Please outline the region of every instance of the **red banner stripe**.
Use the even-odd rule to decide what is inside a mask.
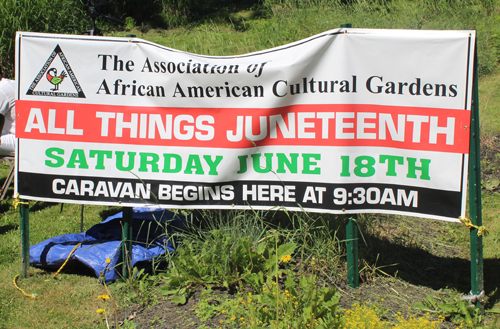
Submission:
[[[244,148],[269,145],[352,146],[384,147],[457,153],[469,153],[469,135],[470,111],[462,110],[355,104],[335,104],[331,105],[317,104],[299,105],[277,108],[186,108],[118,106],[30,101],[16,101],[16,137],[26,139],[70,141],[100,143],[225,148]]]

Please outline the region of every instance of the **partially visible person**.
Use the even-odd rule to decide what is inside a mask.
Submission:
[[[2,69],[0,66],[0,129],[1,133],[0,148],[0,155],[15,155],[15,109],[16,87],[15,81],[3,77]]]

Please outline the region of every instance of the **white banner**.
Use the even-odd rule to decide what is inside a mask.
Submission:
[[[217,57],[186,53],[139,39],[59,35],[19,32],[17,36],[18,82],[17,120],[18,154],[16,192],[24,199],[110,205],[134,205],[156,204],[179,208],[278,208],[333,213],[353,213],[370,212],[404,214],[454,221],[464,215],[469,144],[469,133],[475,31],[432,31],[336,29],[284,46],[244,55]]]

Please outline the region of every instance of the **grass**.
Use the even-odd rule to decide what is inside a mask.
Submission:
[[[96,297],[106,291],[94,278],[83,276],[62,274],[57,280],[52,278],[52,274],[34,270],[31,278],[18,280],[18,285],[29,294],[35,293],[38,297],[35,301],[23,296],[14,287],[10,279],[2,283],[3,310],[2,323],[3,328],[38,328],[48,326],[55,328],[88,328],[90,323],[100,320],[96,310],[102,307],[102,303]],[[14,277],[18,272],[15,266],[10,269],[0,269],[1,273],[7,277]],[[19,262],[15,262],[16,265],[20,266]]]
[[[489,118],[498,118],[500,114],[500,76],[499,72],[495,72],[495,74],[486,76],[481,79],[481,83],[479,85],[479,92],[481,96],[480,103],[480,120],[481,126],[480,128],[483,135],[488,136],[494,136],[500,134],[500,127],[496,120],[492,120]]]
[[[490,232],[490,234],[487,238],[486,242],[484,245],[484,257],[487,258],[496,259],[500,258],[500,252],[498,246],[500,242],[500,224],[498,220],[500,216],[500,199],[497,194],[484,193],[482,202],[483,204],[483,220],[485,224]]]
[[[356,28],[428,29],[439,30],[454,29],[458,30],[473,29],[477,30],[480,68],[479,72],[481,76],[492,74],[500,55],[500,23],[497,11],[488,9],[495,4],[488,6],[485,1],[473,0],[457,0],[453,1],[425,0],[412,1],[400,0],[384,1],[356,0],[357,5],[336,5],[326,1],[318,1],[322,5],[292,9],[285,1],[271,5],[272,18],[266,19],[257,10],[246,12],[242,15],[235,12],[222,20],[221,18],[207,19],[193,23],[188,26],[166,31],[151,29],[147,24],[128,31],[110,31],[110,35],[123,36],[130,34],[173,48],[189,52],[210,55],[236,55],[274,47],[305,38],[324,31],[340,27],[341,24],[350,23]]]
[[[98,320],[98,315],[95,311],[99,305],[97,296],[105,292],[103,286],[94,278],[87,276],[60,274],[57,279],[52,279],[52,274],[36,269],[32,269],[32,277],[25,279],[19,278],[18,285],[28,294],[36,294],[39,299],[33,300],[25,297],[14,286],[12,280],[21,270],[20,248],[19,213],[11,206],[12,198],[9,198],[1,204],[5,213],[0,217],[0,275],[4,278],[0,282],[0,287],[2,298],[0,305],[0,328],[38,328],[42,323],[51,324],[53,328],[85,328],[89,321]],[[54,236],[70,233],[80,232],[80,205],[47,203],[36,203],[32,202],[30,206],[30,241],[32,245]],[[108,211],[107,207],[93,207],[85,207],[84,224],[84,230],[102,220],[100,214]]]
[[[500,132],[499,114],[500,104],[500,73],[497,68],[499,58],[500,10],[496,1],[463,0],[451,1],[427,0],[411,1],[395,0],[391,1],[359,0],[356,5],[348,6],[319,5],[314,7],[295,8],[286,1],[265,1],[271,14],[267,17],[255,9],[230,14],[225,19],[201,20],[188,26],[169,30],[153,29],[144,24],[129,31],[108,31],[107,35],[124,36],[129,33],[153,42],[189,52],[213,55],[230,55],[246,53],[277,46],[337,27],[344,23],[353,23],[354,27],[379,28],[466,29],[477,29],[481,76],[479,88],[481,129],[484,142],[496,147],[495,141]],[[470,287],[469,260],[469,232],[463,224],[442,222],[426,219],[381,215],[361,215],[360,220],[362,239],[360,245],[361,279],[367,286],[379,284],[379,289],[398,289],[383,303],[373,295],[369,302],[390,305],[391,311],[407,309],[415,299],[423,299],[422,294],[442,294],[449,299],[465,294]],[[29,294],[35,293],[39,299],[33,300],[24,296],[13,286],[12,279],[21,272],[20,253],[19,213],[13,208],[10,196],[1,203],[0,236],[0,328],[104,328],[102,317],[96,310],[105,307],[110,312],[110,301],[105,302],[96,297],[108,291],[94,277],[62,272],[55,280],[51,274],[34,268],[31,278],[18,280],[18,285]],[[248,236],[253,246],[276,233],[282,243],[292,243],[297,246],[293,265],[309,271],[313,268],[326,284],[342,286],[345,281],[344,219],[340,217],[318,215],[252,212],[207,211],[202,226],[183,238],[186,245],[191,241],[206,242],[215,236],[209,232],[218,229],[232,239],[227,250],[237,249],[237,242]],[[30,243],[34,244],[57,235],[80,232],[80,205],[30,202]],[[500,195],[492,189],[485,189],[483,195],[483,223],[490,233],[484,240],[485,271],[489,310],[500,308],[496,289],[500,288],[496,274],[500,269],[500,224],[497,219],[500,212]],[[130,296],[133,287],[147,303],[157,300],[151,296],[159,279],[125,282],[110,285],[109,289],[120,307],[126,307],[130,301],[141,300]],[[84,230],[119,209],[99,206],[85,206]],[[484,179],[490,181],[500,169],[500,159],[493,164],[489,164],[492,174]],[[7,177],[8,168],[0,164],[0,177]],[[420,291],[406,294],[404,290],[419,285]],[[208,250],[207,254],[217,256],[228,251]],[[230,257],[225,257],[226,262],[235,261]],[[228,278],[235,273],[227,273]],[[147,286],[141,288],[139,282]]]

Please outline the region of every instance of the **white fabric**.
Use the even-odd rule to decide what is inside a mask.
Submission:
[[[4,115],[5,121],[4,126],[1,134],[0,155],[14,155],[15,151],[15,114],[16,84],[14,80],[4,78],[0,80],[0,114]]]
[[[15,135],[13,134],[3,134],[1,137],[0,151],[0,155],[10,155],[14,156],[15,154]]]
[[[15,96],[16,88],[16,84],[14,80],[3,78],[0,82],[0,112],[5,118],[5,122],[4,127],[2,133],[6,133],[15,134],[15,102],[16,94]]]

